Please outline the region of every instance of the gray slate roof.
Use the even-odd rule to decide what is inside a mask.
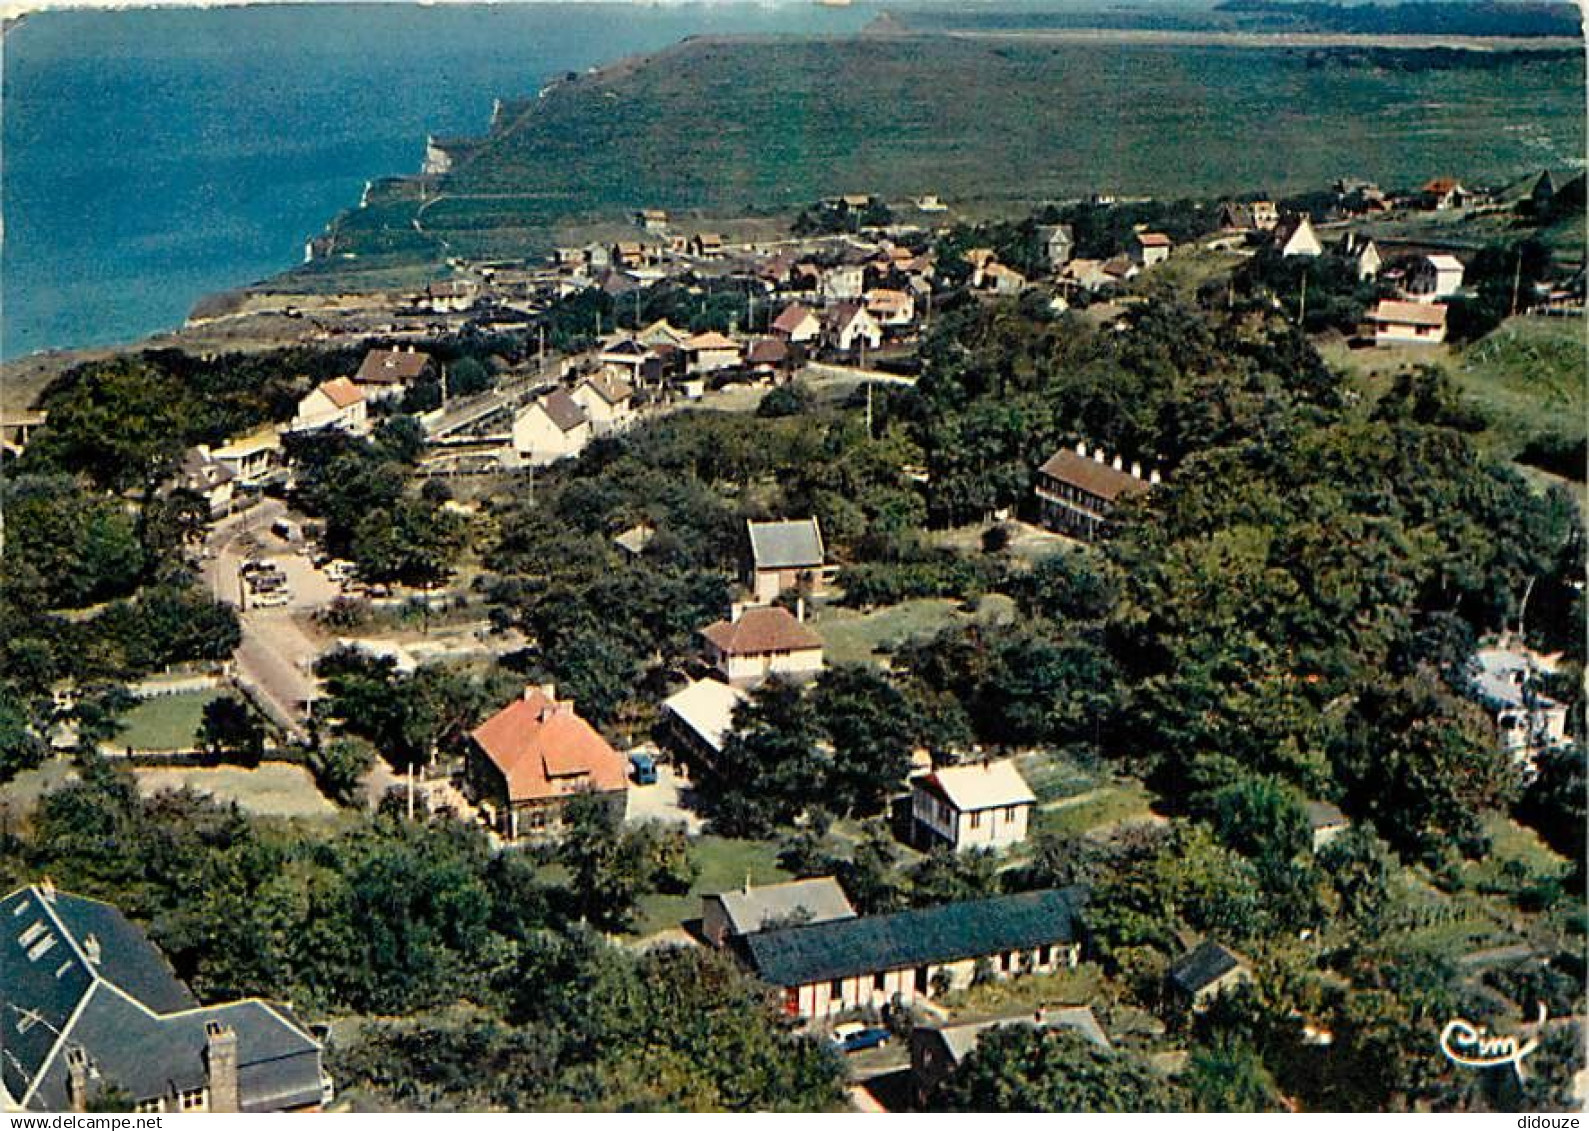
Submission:
[[[794,521],[747,522],[753,560],[757,570],[820,567],[826,559],[818,520],[814,518]]]
[[[1194,994],[1243,964],[1233,952],[1211,940],[1204,940],[1172,964],[1168,972],[1169,980],[1187,994]]]
[[[742,935],[759,931],[769,922],[784,918],[802,910],[809,914],[809,922],[822,922],[855,917],[855,912],[836,880],[831,877],[819,877],[742,890],[726,891],[711,897],[721,902],[734,932]]]
[[[1050,1029],[1066,1029],[1074,1031],[1091,1043],[1103,1049],[1111,1049],[1113,1045],[1088,1006],[1046,1008],[1036,1015],[1029,1012],[1024,1014],[944,1027],[938,1030],[941,1039],[956,1064],[973,1051],[986,1031],[1002,1026],[1020,1025],[1029,1026],[1038,1025]]]
[[[833,921],[753,933],[741,939],[753,967],[763,979],[775,985],[791,986],[894,969],[987,956],[1006,951],[1079,941],[1082,928],[1078,913],[1085,899],[1084,888],[1070,887],[946,905],[891,914]]]
[[[204,1085],[205,1024],[215,1020],[233,1028],[238,1038],[239,1078],[243,1110],[272,1110],[316,1102],[320,1095],[320,1046],[287,1010],[256,999],[203,1008],[177,978],[158,949],[112,905],[32,885],[0,898],[0,1080],[9,1094],[32,1110],[64,1110],[67,1105],[64,1045],[82,1046],[103,1079],[112,1080],[142,1100]]]

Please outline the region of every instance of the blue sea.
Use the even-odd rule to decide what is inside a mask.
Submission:
[[[496,97],[532,94],[547,77],[706,33],[836,33],[857,30],[877,14],[870,3],[840,8],[789,2],[644,5],[607,3],[461,5],[337,4],[177,10],[47,12],[30,16],[4,34],[0,116],[0,197],[5,236],[0,248],[0,358],[46,349],[119,343],[176,325],[203,295],[270,276],[300,261],[304,242],[340,210],[356,203],[367,179],[419,170],[426,134],[483,133]]]

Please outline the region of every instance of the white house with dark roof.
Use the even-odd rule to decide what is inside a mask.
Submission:
[[[853,918],[856,913],[838,882],[832,877],[808,878],[753,888],[748,877],[742,889],[705,895],[702,902],[702,934],[715,945],[722,948],[733,938],[772,928]]]
[[[791,343],[798,344],[810,342],[818,338],[822,329],[822,322],[813,311],[799,303],[792,303],[781,311],[771,325],[772,332],[777,336]]]
[[[514,450],[522,461],[532,466],[543,466],[565,457],[578,454],[594,435],[591,419],[569,392],[559,388],[531,402],[516,412],[512,425],[512,442]]]
[[[6,1111],[83,1112],[112,1089],[129,1095],[138,1112],[268,1112],[320,1110],[333,1096],[332,1083],[322,1068],[322,1046],[285,1006],[257,998],[201,1006],[142,932],[111,905],[59,891],[46,881],[13,891],[0,902],[0,1101]]]
[[[1287,217],[1275,227],[1273,234],[1273,245],[1283,257],[1319,257],[1323,251],[1323,246],[1312,224],[1310,217],[1305,214],[1296,214]]]
[[[373,402],[401,396],[406,388],[422,379],[432,370],[431,357],[410,345],[402,349],[371,349],[365,356],[352,379],[354,384],[362,390],[367,400]]]
[[[708,662],[731,684],[744,687],[757,684],[775,675],[797,680],[815,676],[823,667],[824,655],[822,638],[799,618],[780,606],[742,608],[735,605],[729,619],[717,621],[701,630]]]
[[[1414,302],[1429,303],[1439,302],[1456,294],[1462,287],[1464,276],[1464,266],[1460,260],[1450,254],[1432,254],[1418,257],[1407,276],[1405,288],[1406,296]]]
[[[916,843],[923,848],[943,843],[956,852],[974,849],[1002,849],[1025,841],[1036,797],[1010,759],[951,766],[911,779],[913,829]]]
[[[770,602],[789,589],[802,589],[812,593],[820,592],[826,579],[825,548],[818,520],[814,517],[806,519],[758,522],[747,521],[750,555],[747,582],[755,601],[762,603]]]
[[[784,1011],[792,1017],[819,1018],[896,1003],[905,1006],[971,985],[980,972],[997,979],[1051,972],[1076,965],[1082,952],[1084,888],[1072,887],[955,903],[888,914],[851,917],[759,931],[739,937],[735,944],[752,972],[781,992]]]
[[[625,430],[634,422],[633,389],[627,380],[605,373],[599,373],[586,377],[569,395],[587,415],[595,435],[604,435]]]

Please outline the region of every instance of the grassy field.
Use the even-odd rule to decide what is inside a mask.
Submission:
[[[1039,808],[1033,817],[1033,832],[1041,831],[1074,834],[1102,834],[1122,825],[1157,819],[1151,809],[1152,796],[1142,784],[1133,780],[1119,780],[1071,798],[1066,798]]]
[[[838,606],[825,606],[813,618],[813,625],[824,640],[826,658],[829,663],[878,663],[888,650],[910,640],[932,635],[950,625],[975,620],[985,624],[1006,622],[1013,614],[1013,603],[1004,595],[990,594],[983,598],[974,614],[964,612],[956,600],[931,598],[911,600],[866,614]]]
[[[1027,202],[1098,191],[1180,197],[1259,189],[1279,193],[1322,187],[1344,171],[1402,187],[1448,171],[1474,182],[1503,181],[1542,165],[1564,166],[1583,149],[1581,61],[1527,59],[1496,68],[1413,72],[1308,67],[1304,50],[1244,47],[958,39],[937,34],[839,39],[695,39],[656,55],[562,84],[504,127],[448,178],[415,232],[412,188],[376,185],[369,205],[339,219],[344,246],[353,251],[435,256],[441,240],[451,252],[477,255],[533,249],[551,224],[649,206],[723,214],[787,208],[840,191],[872,191],[896,198],[932,191],[953,200]]]
[[[110,745],[150,751],[186,750],[194,748],[196,732],[202,722],[205,706],[227,693],[219,690],[207,690],[154,697],[141,701],[120,719],[122,729]]]
[[[700,919],[701,895],[739,888],[749,879],[752,884],[772,884],[793,878],[777,864],[777,846],[772,843],[729,839],[715,836],[704,836],[691,841],[691,856],[700,871],[689,893],[678,896],[655,894],[641,898],[633,933],[641,937],[676,928],[684,921]]]
[[[288,817],[332,816],[337,810],[320,792],[305,767],[283,763],[265,763],[254,769],[227,766],[217,767],[180,767],[136,768],[134,772],[143,793],[188,787],[198,792],[208,793],[222,802],[235,802],[244,809],[258,815]]]

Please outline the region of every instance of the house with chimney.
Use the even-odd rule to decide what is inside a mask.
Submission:
[[[237,475],[228,465],[216,459],[209,446],[201,444],[187,450],[169,487],[190,491],[204,498],[211,519],[230,514],[234,501]]]
[[[1079,443],[1074,450],[1063,449],[1056,453],[1038,469],[1034,489],[1040,521],[1051,530],[1087,541],[1096,541],[1110,533],[1112,513],[1122,500],[1144,493],[1160,481],[1159,473],[1153,470],[1145,480],[1140,465],[1133,463],[1128,471],[1118,455],[1110,463],[1101,447],[1096,449],[1091,457],[1087,456],[1085,443]]]
[[[576,796],[594,793],[622,820],[627,806],[628,770],[625,760],[576,710],[573,700],[558,700],[554,685],[531,685],[516,699],[472,731],[466,754],[466,776],[471,796],[495,831],[506,840],[551,837],[560,832],[567,804]]]
[[[1278,209],[1272,200],[1256,200],[1244,202],[1230,201],[1221,204],[1217,221],[1222,229],[1237,232],[1269,231],[1275,228],[1279,221]]]
[[[820,594],[824,588],[828,572],[820,524],[815,517],[805,519],[770,521],[747,520],[749,555],[745,581],[756,603],[770,603],[787,590],[798,590],[806,595]]]
[[[435,369],[429,354],[417,351],[410,345],[399,350],[373,349],[367,352],[352,380],[355,386],[363,392],[366,400],[371,403],[401,397],[407,388],[432,375]]]
[[[736,947],[751,971],[779,990],[785,1014],[813,1020],[891,1004],[908,1006],[968,987],[979,974],[996,980],[1052,972],[1076,966],[1082,951],[1084,888],[1072,887],[955,903],[888,914],[848,917],[761,930],[738,937]]]
[[[820,636],[803,620],[803,600],[798,614],[779,606],[745,607],[735,604],[728,618],[712,623],[701,630],[706,661],[731,685],[745,687],[756,685],[773,676],[796,680],[814,677],[823,668],[824,648]]]
[[[594,434],[591,418],[577,400],[565,389],[558,388],[522,407],[514,415],[511,430],[513,448],[520,460],[531,466],[544,466],[581,451]]]
[[[362,434],[368,430],[368,403],[364,392],[347,377],[338,377],[322,383],[301,399],[290,427],[295,432],[315,431],[327,428],[337,428],[355,435]]]
[[[0,1107],[11,1112],[86,1112],[110,1094],[128,1097],[138,1113],[252,1113],[320,1110],[333,1099],[333,1084],[323,1069],[322,1045],[287,1006],[256,997],[203,1006],[177,978],[165,958],[141,930],[111,904],[60,891],[47,880],[15,890],[0,900],[0,1036]]]
[[[743,886],[737,890],[705,895],[702,899],[702,935],[715,946],[723,948],[733,940],[761,930],[854,918],[856,913],[838,882],[832,876],[801,879],[753,888],[748,875]]]
[[[1025,841],[1037,798],[1010,759],[949,766],[911,779],[913,840],[924,851],[943,844],[956,853],[976,849],[1001,850]]]

